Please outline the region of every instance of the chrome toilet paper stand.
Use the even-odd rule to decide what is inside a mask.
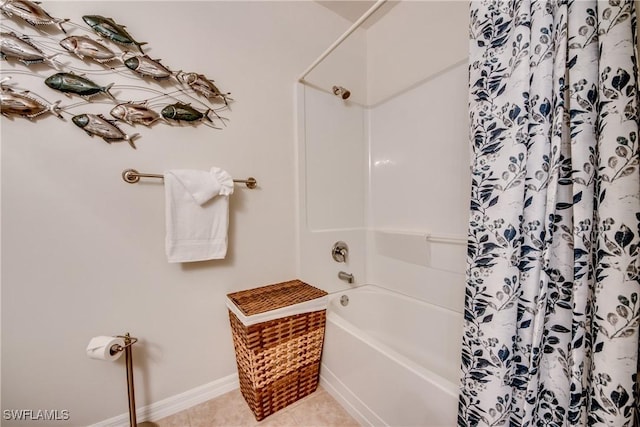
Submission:
[[[132,346],[139,340],[133,336],[132,338],[128,332],[124,336],[120,335],[116,337],[124,339],[124,346],[117,344],[113,345],[110,349],[111,356],[123,351],[125,352],[125,358],[127,383],[129,414],[130,427],[147,426],[154,426],[154,423],[146,422],[137,425],[136,414],[135,394],[134,385],[133,365],[132,352]]]

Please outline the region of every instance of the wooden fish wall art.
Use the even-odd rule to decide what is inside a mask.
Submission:
[[[3,66],[0,81],[0,103],[3,120],[25,119],[33,121],[54,117],[68,123],[65,118],[88,135],[109,143],[126,141],[134,150],[140,135],[127,127],[151,128],[159,124],[174,126],[202,126],[213,129],[223,129],[228,119],[218,113],[229,109],[233,99],[214,84],[214,80],[199,72],[188,72],[168,66],[148,54],[148,43],[135,38],[124,25],[115,19],[97,14],[82,16],[82,24],[67,18],[54,17],[38,2],[27,0],[0,0],[0,12],[8,18],[0,21],[0,57],[8,66]],[[41,87],[26,88],[34,78],[43,82]]]

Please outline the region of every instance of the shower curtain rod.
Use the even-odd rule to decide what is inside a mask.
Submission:
[[[384,4],[388,0],[378,0],[375,4],[362,15],[358,20],[323,53],[302,73],[298,79],[298,82],[303,83],[305,82],[304,78],[314,69],[331,53],[352,33],[370,16]]]

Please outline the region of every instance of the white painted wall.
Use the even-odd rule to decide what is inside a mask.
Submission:
[[[235,98],[225,130],[178,128],[159,125],[151,129],[134,129],[143,135],[134,151],[124,143],[109,145],[52,116],[34,122],[2,119],[2,409],[68,409],[72,419],[54,425],[86,425],[127,412],[124,359],[111,363],[89,360],[83,352],[91,336],[129,332],[141,339],[134,349],[137,401],[139,408],[232,374],[236,369],[224,300],[227,292],[290,279],[296,275],[296,213],[294,134],[294,82],[299,73],[349,26],[344,20],[314,2],[142,2],[76,1],[43,3],[53,16],[68,17],[80,23],[83,14],[102,14],[123,23],[138,38],[149,43],[148,54],[172,68],[199,71],[212,77]],[[119,176],[126,167],[157,174],[172,168],[208,169],[213,164],[224,168],[236,177],[256,176],[260,186],[256,191],[237,186],[230,203],[229,253],[226,260],[179,265],[167,263],[164,252],[164,192],[158,180],[128,185]],[[62,99],[64,104],[75,103],[41,85],[29,88],[52,100]],[[27,69],[21,64],[3,63],[6,71]]]

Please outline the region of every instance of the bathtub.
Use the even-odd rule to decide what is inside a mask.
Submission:
[[[452,427],[456,425],[462,324],[461,314],[373,285],[367,285],[330,295],[321,370],[321,384],[335,398],[363,425],[388,426]],[[345,296],[349,298],[348,304],[344,307],[339,300]]]

